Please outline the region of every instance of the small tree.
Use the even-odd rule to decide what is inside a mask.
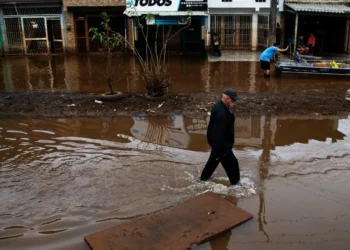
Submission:
[[[105,67],[102,71],[95,69],[94,71],[98,73],[106,79],[111,95],[113,95],[114,91],[112,86],[112,82],[115,81],[117,82],[123,79],[126,74],[126,70],[124,69],[124,65],[121,57],[113,56],[113,51],[119,47],[122,47],[124,44],[122,37],[116,32],[111,29],[109,24],[110,22],[110,17],[104,11],[101,15],[102,20],[101,24],[102,30],[101,32],[97,27],[93,27],[89,29],[89,33],[93,34],[91,40],[98,40],[102,47],[99,51],[103,52],[102,57],[102,63],[101,65]]]
[[[166,95],[168,92],[170,84],[170,78],[167,69],[167,64],[166,60],[167,56],[167,46],[168,42],[182,31],[190,26],[191,22],[191,11],[187,11],[187,15],[184,20],[185,25],[173,33],[171,25],[169,29],[162,41],[159,41],[159,25],[155,25],[155,39],[153,45],[149,40],[150,32],[149,25],[143,26],[142,21],[150,22],[154,17],[152,13],[139,17],[135,7],[131,1],[127,2],[127,9],[129,9],[128,14],[131,16],[136,15],[136,24],[145,40],[145,53],[141,54],[137,49],[120,34],[118,34],[120,40],[125,42],[128,48],[132,50],[132,51],[139,61],[142,71],[142,76],[146,86],[147,94],[150,96],[157,97]]]

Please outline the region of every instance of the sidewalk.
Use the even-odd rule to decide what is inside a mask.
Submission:
[[[240,50],[222,50],[222,54],[221,57],[216,56],[211,53],[208,53],[208,61],[211,62],[233,62],[237,61],[244,62],[260,62],[259,58],[262,52],[260,51],[255,52]],[[326,53],[328,54],[318,55],[314,55],[316,56],[320,56],[325,60],[345,61],[350,62],[350,54],[338,53]],[[287,61],[292,60],[292,59],[289,53],[281,53],[281,60],[283,61]]]
[[[259,59],[261,52],[255,52],[240,50],[222,50],[222,54],[221,57],[216,56],[211,53],[208,53],[208,61],[211,62],[230,61],[232,62],[237,61],[246,61],[257,62],[261,61]]]

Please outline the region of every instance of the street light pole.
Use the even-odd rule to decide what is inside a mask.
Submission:
[[[271,46],[276,42],[276,22],[277,10],[278,0],[270,0],[270,11],[269,26],[269,30],[268,45]]]

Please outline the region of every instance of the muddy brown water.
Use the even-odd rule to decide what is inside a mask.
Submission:
[[[172,83],[172,92],[202,92],[221,91],[225,88],[231,87],[241,92],[284,92],[293,91],[326,93],[335,92],[343,93],[350,88],[349,76],[341,76],[290,75],[286,74],[280,77],[263,78],[259,62],[209,62],[207,58],[174,56],[169,59],[168,67]],[[99,72],[103,72],[104,63],[96,56],[83,56],[46,56],[12,57],[2,58],[0,65],[0,91],[14,92],[25,91],[40,91],[89,92],[108,92],[107,84]],[[118,70],[115,78],[120,81],[113,83],[115,90],[126,92],[141,92],[145,90],[145,86],[140,75],[138,64],[133,57],[124,55],[122,65]],[[125,75],[119,72],[129,72]]]
[[[209,154],[205,133],[208,119],[197,119],[176,115],[166,118],[132,117],[106,118],[70,118],[52,119],[0,118],[0,250],[29,249],[53,249],[84,250],[89,248],[83,240],[84,236],[119,224],[141,215],[156,211],[204,192],[210,191],[238,201],[237,205],[255,215],[253,220],[197,248],[207,250],[244,249],[350,249],[350,210],[349,179],[350,117],[319,117],[315,118],[301,117],[238,117],[236,123],[236,143],[234,151],[240,163],[242,176],[240,185],[233,188],[228,186],[228,180],[222,168],[218,168],[212,181],[204,183],[195,183]]]

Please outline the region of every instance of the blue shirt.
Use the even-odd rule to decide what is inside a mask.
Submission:
[[[263,52],[260,57],[260,60],[265,61],[271,62],[270,61],[273,57],[276,51],[278,51],[278,47],[272,46],[270,47],[263,51]]]

